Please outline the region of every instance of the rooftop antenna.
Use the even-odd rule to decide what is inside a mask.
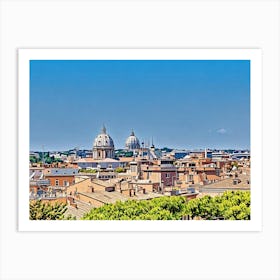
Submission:
[[[147,152],[148,160],[152,159],[151,158],[150,151],[150,147],[149,143],[150,145],[149,141],[150,142],[148,138],[147,142],[147,146],[146,144],[147,150]]]
[[[45,164],[44,155],[44,145],[42,145],[42,156],[43,168]]]

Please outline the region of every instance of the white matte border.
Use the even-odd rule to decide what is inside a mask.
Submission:
[[[261,49],[18,49],[18,89],[19,111],[18,115],[19,131],[19,157],[18,167],[19,173],[18,200],[19,200],[18,213],[18,230],[21,231],[260,231],[262,227],[262,143],[262,130],[261,126],[262,120],[262,74]],[[251,134],[250,132],[251,142],[251,220],[247,221],[202,221],[198,220],[186,221],[84,221],[78,220],[70,221],[66,220],[60,221],[35,221],[29,220],[29,196],[28,196],[29,184],[29,90],[30,60],[40,60],[46,60],[132,60],[207,60],[250,60],[251,87],[250,98],[251,119],[250,120]]]

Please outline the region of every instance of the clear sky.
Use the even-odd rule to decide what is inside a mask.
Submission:
[[[161,60],[157,61],[133,60],[129,61],[113,60],[85,61],[63,60],[32,60],[30,64],[30,150],[37,150],[58,150],[64,150],[76,147],[90,149],[95,138],[104,123],[117,148],[124,148],[124,143],[133,128],[140,141],[151,142],[152,137],[156,147],[167,147],[183,149],[206,148],[234,148],[239,149],[250,148],[250,61],[222,60],[181,60],[175,61]]]

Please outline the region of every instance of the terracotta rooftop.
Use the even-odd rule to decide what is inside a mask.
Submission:
[[[101,160],[90,158],[83,158],[78,160],[77,159],[76,163],[91,162],[109,162],[107,163],[112,162],[118,162],[120,161],[110,158],[106,158]]]
[[[77,162],[75,163],[84,162],[94,162],[96,161],[92,158],[83,158],[81,159],[80,159],[74,162]]]
[[[129,162],[134,161],[134,157],[120,157],[119,160],[121,162]]]
[[[116,191],[112,192],[101,191],[97,191],[93,193],[79,193],[81,194],[88,197],[92,198],[103,203],[114,203],[118,201],[125,201],[129,199],[129,198]]]
[[[222,179],[218,176],[216,175],[207,175],[207,180],[213,181],[214,180],[219,180]]]
[[[196,168],[196,171],[213,171],[216,169],[213,167],[200,167]]]
[[[164,196],[163,195],[158,193],[148,192],[144,193],[146,194],[141,193],[137,193],[136,196],[131,197],[131,199],[136,200],[146,200],[155,198],[160,197]]]

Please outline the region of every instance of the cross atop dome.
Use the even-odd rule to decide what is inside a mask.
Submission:
[[[103,125],[101,132],[101,133],[106,134],[106,128],[104,124]]]

